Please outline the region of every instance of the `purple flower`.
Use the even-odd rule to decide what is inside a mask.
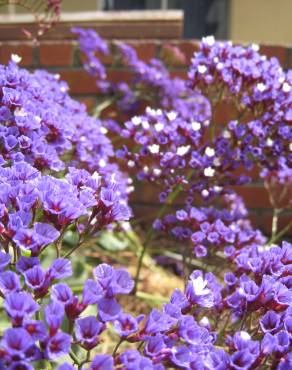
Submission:
[[[104,328],[104,325],[100,322],[93,316],[86,316],[88,317],[78,319],[76,322],[76,328],[75,330],[76,338],[81,344],[85,349],[89,350],[95,347],[98,342],[98,337],[101,332]]]
[[[31,337],[25,329],[21,328],[11,328],[13,329],[8,329],[4,332],[3,339],[1,343],[1,347],[10,358],[16,360],[22,360],[26,358],[26,354],[25,353],[29,348],[34,343]]]
[[[70,349],[71,343],[71,336],[67,334],[62,332],[57,332],[54,336],[50,338],[46,344],[46,348],[45,352],[46,358],[52,360],[57,358],[68,354]]]
[[[92,361],[89,368],[91,370],[113,370],[114,368],[114,361],[112,356],[104,354],[99,354],[95,356]]]
[[[11,258],[10,254],[4,253],[0,251],[0,271],[2,271],[6,268],[5,267],[9,265]]]
[[[276,332],[279,327],[280,323],[280,319],[281,320],[279,315],[273,311],[268,311],[259,321],[261,328],[262,329],[264,333],[270,333],[272,334]]]
[[[39,261],[38,257],[31,257],[29,258],[21,256],[17,262],[16,267],[17,271],[23,273],[29,269],[35,266],[40,265],[40,261]]]
[[[39,265],[37,265],[25,271],[23,275],[24,275],[26,285],[31,289],[34,290],[41,289],[43,286],[45,282],[45,274],[42,269]]]
[[[12,271],[6,271],[2,273],[0,273],[0,290],[1,292],[4,296],[12,292],[21,290],[20,281],[19,276],[15,273]]]
[[[141,315],[135,319],[132,315],[122,313],[117,320],[114,321],[114,328],[119,335],[124,338],[138,331],[138,327],[139,323],[144,317],[144,315]]]
[[[165,313],[159,312],[158,310],[154,309],[153,309],[148,316],[145,325],[144,331],[148,334],[154,334],[166,331],[170,329],[176,322],[177,320],[173,318],[169,315]]]
[[[43,322],[35,320],[25,320],[22,326],[30,335],[31,337],[34,341],[40,340],[44,340],[47,336],[47,331],[45,326]]]
[[[111,321],[112,321],[118,318],[121,313],[121,307],[114,298],[103,298],[98,301],[98,313],[100,320],[104,322]]]
[[[193,273],[190,277],[190,279],[186,287],[186,295],[189,301],[193,304],[197,304],[203,307],[212,307],[214,304],[214,296],[212,292],[208,287],[208,281],[204,280],[202,276],[195,273]]]
[[[286,331],[282,330],[275,335],[277,340],[276,348],[276,352],[277,351],[281,353],[286,352],[289,348],[290,344],[290,340],[289,335]]]
[[[136,370],[134,369],[140,370],[149,368],[153,368],[151,360],[144,357],[136,350],[127,350],[119,356],[119,360],[120,362],[124,367],[125,368],[129,370]]]
[[[61,327],[65,313],[63,305],[61,303],[53,301],[45,308],[45,318],[48,325],[50,329],[50,332],[52,335],[56,333],[59,328]]]
[[[94,276],[99,285],[101,286],[104,291],[105,296],[110,297],[117,294],[127,294],[133,289],[134,283],[130,276],[128,272],[123,269],[118,269],[114,270],[112,267],[106,264],[101,264],[94,269]]]
[[[215,351],[210,351],[207,355],[204,361],[204,362],[208,369],[213,370],[224,370],[229,367],[228,366],[229,360],[228,356],[226,352],[220,349],[219,349]]]
[[[30,294],[25,292],[12,292],[5,298],[4,303],[4,307],[7,313],[15,323],[21,323],[24,317],[26,318],[32,316],[35,312],[39,310],[39,305],[35,302]]]
[[[247,350],[243,349],[239,351],[238,351],[231,355],[230,359],[230,363],[233,368],[236,369],[240,370],[244,369],[248,370],[251,366],[255,360],[255,357]]]
[[[49,272],[51,279],[63,279],[71,276],[72,275],[72,271],[71,262],[67,259],[62,258],[58,258],[54,260],[50,267]]]

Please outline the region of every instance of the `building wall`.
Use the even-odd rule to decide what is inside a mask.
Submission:
[[[235,40],[253,42],[263,42],[283,44],[292,44],[292,0],[230,0],[230,39]]]

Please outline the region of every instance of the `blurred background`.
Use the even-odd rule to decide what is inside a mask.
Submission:
[[[91,19],[94,12],[99,11],[108,12],[107,18],[113,11],[130,11],[135,14],[133,21],[138,20],[142,21],[148,19],[151,15],[163,23],[165,19],[172,20],[174,27],[169,33],[170,37],[198,38],[207,35],[213,34],[219,39],[229,39],[241,41],[280,44],[290,44],[292,40],[292,0],[81,0],[62,0],[62,6],[63,18],[70,19],[69,14],[73,13],[78,14],[84,21],[86,16]],[[1,22],[5,21],[6,16],[10,17],[25,12],[21,7],[10,5],[0,9],[2,15]],[[131,15],[127,21],[131,22]],[[124,12],[120,16],[125,17]]]

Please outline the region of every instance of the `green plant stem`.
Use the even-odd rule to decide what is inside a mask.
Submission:
[[[292,226],[292,221],[285,226],[287,227],[285,227],[275,235],[271,237],[270,241],[269,239],[268,245],[270,245],[274,243],[280,239]]]
[[[143,259],[149,244],[152,240],[154,234],[154,230],[152,226],[151,226],[148,231],[139,257],[138,262],[136,273],[134,281],[135,281],[134,288],[132,294],[136,295],[137,290],[139,282],[140,274],[143,262]],[[171,205],[176,198],[179,194],[181,190],[181,186],[179,185],[169,196],[167,200],[164,205],[159,211],[156,218],[160,218],[164,215],[166,211],[168,206]]]
[[[79,239],[76,245],[67,252],[63,257],[64,258],[68,258],[74,251],[78,249],[83,242],[84,241],[80,234],[79,235]]]
[[[116,345],[113,351],[112,356],[114,357],[116,354],[120,346],[124,340],[122,337]]]
[[[76,364],[79,368],[80,364],[79,360],[75,353],[71,350],[69,353],[70,358],[73,360],[74,364]]]
[[[102,112],[102,111],[106,109],[111,105],[113,104],[116,99],[116,97],[112,97],[114,98],[110,98],[97,105],[93,113],[93,117],[98,118]]]

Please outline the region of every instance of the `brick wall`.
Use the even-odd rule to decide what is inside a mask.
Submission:
[[[72,39],[63,41],[42,41],[37,45],[27,41],[1,41],[0,46],[0,63],[6,63],[10,58],[11,53],[15,53],[23,57],[20,65],[31,69],[44,68],[54,73],[59,73],[64,80],[68,82],[72,95],[87,105],[89,110],[93,108],[98,98],[98,90],[93,80],[83,71],[76,43]],[[198,41],[174,40],[125,40],[135,47],[140,58],[147,61],[153,57],[161,57],[168,65],[172,74],[185,77],[191,56],[198,46]],[[268,195],[260,183],[256,182],[250,185],[236,189],[243,197],[250,210],[252,221],[266,232],[270,233],[272,215]],[[157,189],[152,186],[147,186],[139,184],[137,190],[132,197],[132,204],[138,216],[152,218],[157,212]],[[283,67],[287,69],[292,67],[292,53],[290,47],[262,45],[260,51],[270,57],[274,56],[279,59]],[[127,80],[131,73],[126,69],[118,66],[112,67],[112,57],[108,57],[103,60],[108,69],[109,78],[114,81],[121,80]],[[168,55],[169,45],[176,45],[186,56],[186,62],[170,63]],[[280,217],[279,228],[284,227],[291,219],[292,213],[287,211]]]

